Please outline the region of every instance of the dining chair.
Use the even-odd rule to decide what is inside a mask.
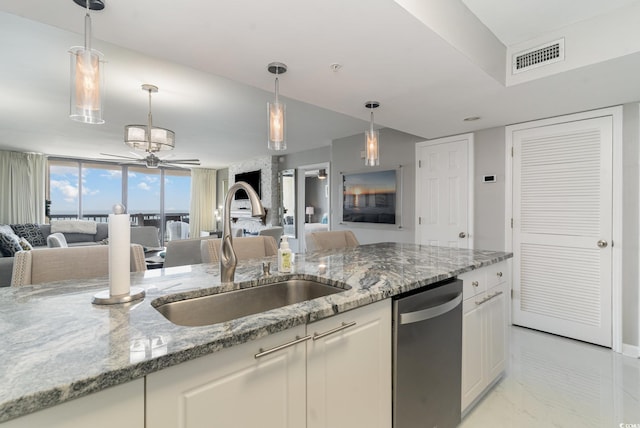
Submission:
[[[201,256],[201,242],[208,241],[217,239],[215,235],[214,235],[195,238],[171,240],[166,243],[166,248],[163,267],[165,268],[203,263],[203,260]]]
[[[20,286],[72,279],[86,279],[109,276],[109,245],[95,245],[93,246],[45,248],[24,251],[20,251],[15,254],[11,285]],[[130,272],[138,272],[146,270],[146,266],[143,248],[138,244],[131,244]]]
[[[244,260],[254,258],[259,258],[277,255],[278,250],[275,239],[271,236],[254,236],[250,237],[239,237],[233,239],[233,246],[238,260]],[[201,242],[201,257],[203,263],[214,263],[220,260],[219,253],[220,255],[221,239],[212,239]]]
[[[313,249],[318,250],[338,249],[342,248],[355,247],[359,245],[359,243],[353,232],[349,230],[342,230],[338,231],[334,231],[314,232],[310,234],[310,237]]]

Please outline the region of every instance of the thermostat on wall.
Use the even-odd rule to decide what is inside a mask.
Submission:
[[[494,175],[484,175],[483,178],[483,182],[488,183],[495,183],[496,181],[496,176]]]

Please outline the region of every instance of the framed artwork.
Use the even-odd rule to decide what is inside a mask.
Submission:
[[[372,171],[349,173],[342,173],[343,190],[342,201],[342,222],[369,223],[393,225],[399,224],[399,198],[400,190],[399,169]]]

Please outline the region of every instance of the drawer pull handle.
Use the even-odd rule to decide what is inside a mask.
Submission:
[[[472,284],[472,286],[477,287],[478,287],[479,283],[478,281],[473,281]]]
[[[496,297],[504,293],[502,291],[498,291],[498,292],[492,294],[486,297],[479,301],[476,301],[475,304],[479,306]]]
[[[314,333],[313,338],[314,341],[322,338],[332,334],[346,329],[356,325],[356,321],[354,321],[347,323],[343,322],[342,325],[335,328],[319,334],[318,333]]]
[[[497,272],[497,275],[500,279],[503,275],[503,273],[501,272]]]
[[[310,335],[302,337],[296,336],[296,339],[278,346],[265,350],[264,351],[262,347],[258,350],[260,351],[253,356],[257,359],[270,354],[286,348],[311,339]]]

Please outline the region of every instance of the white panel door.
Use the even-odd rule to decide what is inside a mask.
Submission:
[[[469,142],[472,136],[468,134],[463,136],[453,137],[421,143],[416,146],[417,163],[416,184],[416,207],[418,220],[416,238],[417,244],[445,246],[459,248],[472,248],[470,237],[469,224],[469,156],[468,152]]]
[[[520,130],[513,133],[514,275],[513,323],[605,346],[612,347],[612,250],[612,116],[590,119]]]

